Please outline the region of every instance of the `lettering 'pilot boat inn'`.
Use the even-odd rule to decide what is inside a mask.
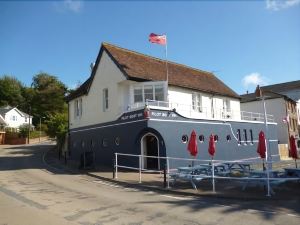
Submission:
[[[198,146],[198,159],[210,159],[207,149],[210,135],[214,133],[217,150],[214,159],[219,160],[253,159],[258,157],[257,151],[258,134],[261,130],[265,131],[264,116],[259,113],[244,112],[240,110],[240,96],[227,86],[213,74],[168,61],[168,82],[166,82],[166,61],[122,48],[103,42],[90,76],[81,86],[67,97],[69,108],[69,146],[70,154],[73,159],[80,160],[83,153],[93,151],[95,156],[95,163],[99,165],[111,165],[116,152],[147,156],[191,158],[187,147],[191,132],[195,130],[197,134]],[[279,159],[278,152],[276,125],[271,115],[267,115],[268,125],[269,153],[274,161]],[[160,168],[159,161],[144,157],[143,168]]]

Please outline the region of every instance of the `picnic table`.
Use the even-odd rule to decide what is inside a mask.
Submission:
[[[245,190],[249,185],[262,186],[266,187],[267,185],[267,171],[265,170],[254,170],[250,171],[248,176],[246,177],[242,177],[241,180],[245,182],[242,188],[242,190]],[[276,186],[287,181],[288,180],[290,180],[284,176],[286,174],[282,171],[274,170],[269,170],[269,177],[270,191],[271,195],[274,195],[275,193],[272,187],[272,186]]]
[[[229,171],[234,171],[247,172],[251,171],[251,167],[249,163],[245,163],[235,162],[233,163],[225,163],[225,165],[227,165]]]
[[[190,181],[194,189],[197,189],[196,182],[199,182],[205,179],[211,179],[212,177],[212,165],[208,164],[200,164],[192,167],[178,167],[176,173],[170,174],[170,176],[173,180],[173,184],[178,180],[183,180]],[[222,173],[225,173],[225,166],[223,165],[215,165],[214,167],[214,171],[216,175],[218,175]]]
[[[284,168],[285,172],[288,177],[299,177],[300,179],[300,169],[298,168]]]

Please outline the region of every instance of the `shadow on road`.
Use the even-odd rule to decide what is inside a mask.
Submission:
[[[0,171],[26,170],[27,169],[43,169],[55,174],[74,174],[74,171],[66,170],[62,163],[56,161],[56,157],[45,157],[45,155],[49,150],[51,154],[59,154],[54,150],[55,146],[52,144],[41,144],[39,145],[32,145],[10,146],[0,147]],[[55,164],[55,167],[50,165]]]

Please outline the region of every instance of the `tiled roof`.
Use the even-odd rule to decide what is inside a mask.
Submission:
[[[271,85],[260,87],[264,90],[269,90],[274,92],[281,93],[287,91],[296,89],[300,89],[300,80],[296,80],[298,81],[294,81],[283,83],[282,83]]]
[[[289,98],[288,96],[271,91],[268,91],[265,93],[266,99],[270,99],[283,98],[287,100],[295,102],[295,101]],[[260,101],[260,99],[256,97],[255,93],[248,93],[250,94],[245,94],[240,96],[241,98],[241,103],[243,103],[255,101]]]
[[[161,81],[166,80],[166,61],[129,50],[113,45],[107,43],[103,43],[95,65],[91,77],[80,87],[72,94],[67,97],[67,101],[87,93],[93,79],[93,77],[98,66],[102,51],[105,50],[118,67],[129,80],[142,81]],[[208,93],[231,97],[236,98],[240,98],[238,94],[237,94],[220,80],[212,73],[196,69],[183,65],[168,61],[168,82],[170,86],[175,86],[187,88]]]
[[[12,109],[14,109],[10,106],[6,106],[4,107],[0,107],[0,115],[4,116],[6,113]]]
[[[66,97],[65,99],[68,101],[72,100],[73,99],[88,93],[88,90],[91,84],[92,78],[93,77],[89,77],[82,85],[72,92],[67,96]]]

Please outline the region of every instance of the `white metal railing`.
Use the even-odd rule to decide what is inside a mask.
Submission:
[[[195,106],[187,104],[182,104],[174,102],[161,101],[151,100],[146,100],[146,102],[139,102],[128,106],[126,110],[121,110],[122,112],[127,111],[131,111],[144,108],[146,106],[155,109],[174,110],[183,116],[196,119],[211,119],[232,120],[236,120],[257,121],[264,122],[264,114],[262,113],[250,112],[235,110],[217,108],[211,109],[211,108]],[[267,122],[274,122],[274,116],[267,113]]]
[[[265,162],[267,170],[257,170],[253,171],[254,167],[262,167],[260,159],[254,160],[203,160],[183,158],[170,157],[150,156],[129,154],[119,153],[115,153],[115,158],[114,169],[115,177],[113,178],[118,179],[118,168],[122,168],[127,169],[139,171],[139,183],[142,183],[142,171],[157,171],[162,172],[159,170],[150,170],[143,168],[143,163],[142,163],[145,158],[153,158],[158,159],[159,164],[161,160],[165,160],[165,170],[167,177],[167,188],[170,188],[170,179],[171,171],[175,171],[181,167],[177,167],[172,168],[171,161],[175,161],[192,162],[192,166],[203,165],[202,162],[211,167],[211,172],[205,177],[211,179],[212,179],[212,189],[215,194],[215,179],[246,181],[246,187],[249,181],[253,180],[258,181],[262,181],[267,183],[267,196],[270,196],[273,191],[270,185],[270,181],[299,181],[300,178],[280,177],[275,176],[276,172],[283,173],[280,171],[275,171],[267,168],[272,168],[272,164],[277,163],[272,161]],[[248,176],[235,176],[237,177],[229,176],[222,176],[215,173],[215,167],[228,164],[240,164],[249,166]],[[138,158],[138,167],[123,165],[119,165],[119,158],[123,156],[126,157],[131,157]],[[250,172],[251,173],[257,174],[253,176],[250,176]],[[260,176],[256,175],[260,173]],[[251,166],[255,166],[251,168]]]

